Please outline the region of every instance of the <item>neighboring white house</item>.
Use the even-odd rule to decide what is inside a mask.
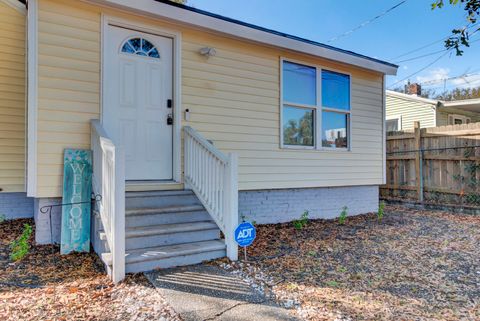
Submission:
[[[16,0],[0,0],[0,35],[4,34],[0,60],[0,113],[12,123],[0,130],[0,207],[11,219],[19,213],[36,216],[36,241],[47,243],[58,239],[60,206],[52,212],[52,220],[41,212],[41,206],[60,203],[63,192],[63,155],[65,148],[92,149],[94,191],[103,197],[93,220],[92,241],[116,281],[127,272],[191,263],[226,255],[235,260],[238,250],[233,240],[233,231],[241,216],[262,223],[286,222],[295,219],[308,209],[311,218],[334,218],[347,206],[350,215],[374,211],[378,208],[378,187],[385,182],[385,77],[397,73],[397,66],[374,58],[274,31],[167,1],[143,0],[28,0],[28,10]],[[25,87],[25,55],[28,61],[28,83]],[[19,211],[21,206],[32,209]]]
[[[387,131],[410,130],[414,129],[414,122],[419,121],[422,128],[461,124],[466,124],[480,121],[480,99],[475,99],[452,101],[443,101],[424,98],[414,94],[406,94],[388,90],[386,92],[386,115]]]

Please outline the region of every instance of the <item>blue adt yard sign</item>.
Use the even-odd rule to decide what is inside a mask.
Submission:
[[[238,245],[242,247],[246,247],[252,244],[256,236],[256,231],[254,226],[249,222],[242,222],[235,230],[235,240],[238,244]]]

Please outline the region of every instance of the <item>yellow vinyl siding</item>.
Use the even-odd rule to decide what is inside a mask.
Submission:
[[[393,116],[402,116],[402,130],[413,130],[415,121],[419,121],[422,128],[434,127],[435,125],[436,111],[435,113],[436,108],[435,104],[426,102],[417,101],[412,99],[395,96],[387,93],[386,100],[386,114],[387,118]]]
[[[37,155],[38,159],[37,196],[42,197],[61,196],[62,187],[63,157],[64,148],[90,148],[90,119],[99,118],[100,100],[100,13],[92,10],[87,6],[77,1],[59,1],[39,0],[38,69],[38,122]]]
[[[0,120],[0,192],[25,192],[25,140],[26,124],[25,101],[25,24],[26,18],[24,14],[0,1]]]
[[[184,30],[182,48],[182,97],[183,109],[189,109],[191,113],[189,125],[201,132],[206,138],[212,140],[215,146],[226,152],[236,152],[239,156],[239,186],[241,190],[307,187],[382,184],[382,76],[315,58],[251,44],[190,30]],[[352,74],[352,152],[280,149],[280,57],[303,61],[346,73]],[[217,55],[207,59],[198,54],[198,50],[205,46],[215,47]]]
[[[106,9],[69,0],[40,0],[39,75],[39,137],[38,196],[61,196],[63,151],[65,147],[89,147],[89,118],[99,118],[100,108],[100,46],[101,12],[139,22],[144,25],[152,25],[182,32],[181,72],[182,110],[182,125],[191,125],[224,152],[236,152],[239,156],[239,186],[241,190],[328,186],[369,185],[382,183],[382,131],[383,119],[382,110],[383,98],[382,87],[383,75],[317,58],[247,42],[146,18],[140,18],[110,9]],[[280,149],[280,57],[303,61],[352,75],[352,151],[317,151]],[[198,50],[206,45],[216,48],[217,55],[208,59],[198,54]],[[189,122],[183,121],[184,109],[189,109],[192,115]]]

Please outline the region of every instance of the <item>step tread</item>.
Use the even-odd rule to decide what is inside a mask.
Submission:
[[[193,191],[191,190],[168,190],[164,191],[137,191],[125,192],[126,198],[132,198],[151,197],[162,197],[169,196],[190,195],[194,195]]]
[[[205,209],[201,204],[197,204],[195,205],[172,205],[161,207],[136,208],[129,208],[125,210],[125,215],[139,215],[160,214],[170,213],[187,212],[200,211],[204,211]]]
[[[193,231],[205,230],[218,229],[218,226],[212,221],[200,221],[198,222],[177,223],[171,224],[164,224],[147,226],[139,227],[131,227],[126,229],[126,238],[138,237],[165,234],[181,233]]]
[[[208,252],[226,249],[224,241],[220,240],[211,240],[209,241],[204,241],[171,245],[158,247],[154,247],[130,250],[126,251],[126,259],[125,257],[126,264],[131,263],[164,259],[174,257],[190,255],[204,252]],[[111,253],[103,253],[102,258],[106,265],[112,265],[112,257]]]

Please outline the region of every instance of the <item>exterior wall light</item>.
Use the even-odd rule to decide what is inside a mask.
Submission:
[[[199,54],[204,56],[208,58],[216,55],[216,52],[215,48],[209,47],[204,47],[199,50]]]

